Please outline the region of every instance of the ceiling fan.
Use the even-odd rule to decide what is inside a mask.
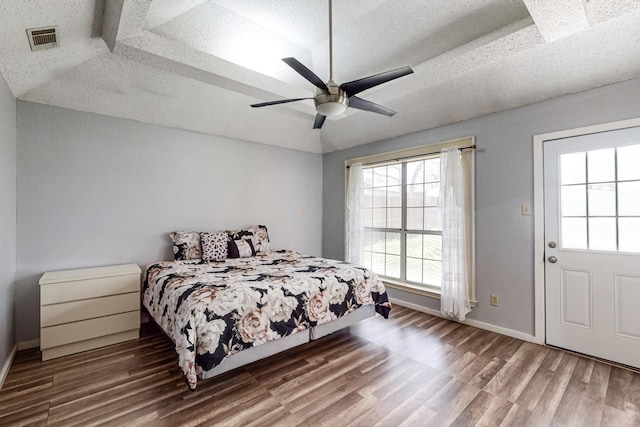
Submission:
[[[333,51],[332,28],[332,0],[329,0],[329,62],[330,74],[328,82],[324,82],[314,73],[304,65],[293,57],[283,58],[283,61],[303,77],[316,86],[314,97],[287,99],[278,100],[254,104],[250,107],[261,107],[305,100],[313,99],[317,113],[315,119],[313,128],[318,130],[322,127],[327,116],[335,116],[343,113],[349,107],[385,115],[390,117],[394,115],[395,111],[356,96],[359,93],[371,88],[414,72],[409,66],[385,72],[338,85],[333,80]]]

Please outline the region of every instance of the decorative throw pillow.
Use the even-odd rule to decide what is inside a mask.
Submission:
[[[229,235],[232,240],[244,240],[249,239],[253,240],[253,238],[254,238],[252,229],[243,229],[241,230],[227,230],[228,235]]]
[[[228,236],[226,232],[200,232],[200,238],[202,250],[202,260],[206,262],[215,261],[221,261],[227,258],[228,252],[228,248],[227,244]]]
[[[228,254],[228,258],[239,258],[239,253],[238,248],[234,240],[228,235],[227,236]]]
[[[253,234],[253,239],[252,237],[254,248],[257,253],[270,251],[271,249],[267,228],[266,226],[262,225],[255,225],[251,230]]]
[[[251,239],[238,239],[240,240],[229,239],[228,244],[228,258],[241,258],[255,256],[256,253],[252,243]]]
[[[168,234],[173,242],[173,249],[175,260],[186,260],[201,259],[201,249],[200,234],[197,232],[173,232]]]
[[[229,258],[246,257],[255,256],[256,252],[254,242],[253,228],[249,229],[235,230],[227,230],[227,233],[230,239],[229,246]]]

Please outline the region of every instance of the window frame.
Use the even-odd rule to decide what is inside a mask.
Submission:
[[[406,170],[408,162],[436,157],[439,157],[442,149],[453,147],[462,148],[475,145],[475,136],[467,137],[409,148],[345,160],[345,198],[348,184],[348,169],[351,164],[360,163],[365,167],[382,166],[392,164],[402,163],[402,218],[401,229],[391,229],[375,227],[369,229],[382,232],[401,233],[400,251],[401,255],[401,277],[406,277],[406,234],[442,234],[426,230],[406,230],[406,187],[407,183]],[[467,228],[469,232],[469,240],[467,244],[467,253],[469,277],[469,298],[473,305],[476,301],[475,270],[475,150],[464,150],[462,157],[467,188],[466,198],[468,209],[466,215]],[[429,286],[405,280],[381,276],[381,280],[389,287],[417,294],[440,299],[440,287]]]

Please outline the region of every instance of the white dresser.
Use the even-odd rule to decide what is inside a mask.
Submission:
[[[46,360],[138,338],[140,325],[140,278],[141,268],[134,264],[48,272],[40,278],[41,314],[40,346],[42,353],[42,360]]]

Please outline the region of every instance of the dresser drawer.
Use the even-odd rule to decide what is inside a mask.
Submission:
[[[41,328],[41,339],[40,348],[44,349],[104,336],[130,330],[139,329],[140,323],[140,312],[138,310],[130,312],[102,317],[70,323],[60,325]]]
[[[100,317],[132,311],[139,310],[140,304],[139,292],[75,301],[64,303],[41,306],[41,327],[45,327]]]
[[[79,300],[134,292],[139,292],[140,288],[140,274],[109,277],[94,278],[80,281],[73,281],[41,285],[41,305],[46,305]]]
[[[137,329],[95,338],[87,340],[50,348],[46,349],[42,349],[42,360],[44,361],[59,357],[86,351],[127,341],[134,340],[139,338],[139,332]]]

